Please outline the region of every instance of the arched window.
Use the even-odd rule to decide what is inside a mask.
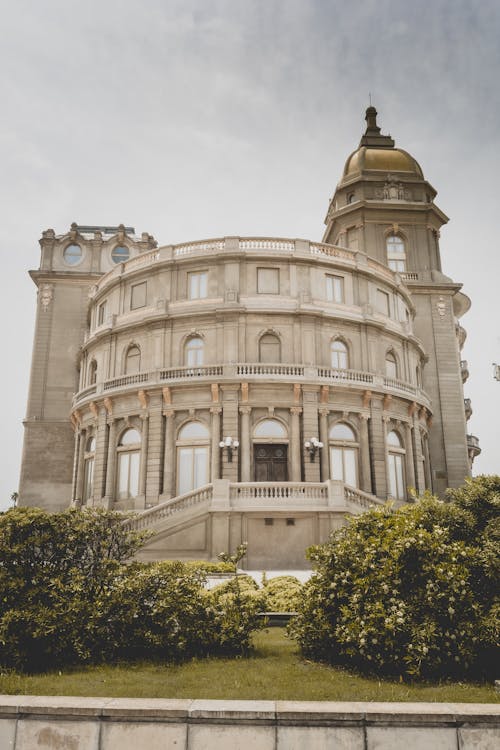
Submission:
[[[192,367],[198,366],[202,366],[204,362],[204,343],[202,338],[198,337],[190,337],[185,344],[185,365]]]
[[[406,496],[405,482],[404,477],[404,465],[405,451],[400,436],[394,430],[387,434],[389,482],[389,496],[399,500],[404,500]]]
[[[118,482],[117,495],[118,499],[126,499],[136,497],[139,493],[139,471],[140,459],[141,437],[139,431],[134,428],[128,428],[122,435],[117,448],[118,454]]]
[[[350,486],[355,487],[359,487],[358,474],[358,444],[356,436],[352,428],[344,422],[337,422],[330,430],[329,437],[330,459],[330,470],[332,479],[339,480]]]
[[[349,204],[353,203],[355,199],[355,195],[354,193],[350,193],[347,197],[347,204]]]
[[[209,441],[210,435],[208,429],[202,422],[193,421],[185,424],[179,431],[177,442],[177,494],[181,495],[209,483]]]
[[[331,364],[332,368],[341,369],[348,369],[349,364],[348,361],[348,349],[346,345],[343,341],[337,339],[331,342]]]
[[[276,335],[268,333],[260,337],[259,344],[259,361],[262,363],[277,363],[281,362],[281,344],[280,339]]]
[[[89,366],[88,384],[91,385],[95,384],[97,381],[97,364],[96,360],[92,359]]]
[[[389,267],[394,271],[401,272],[405,272],[406,268],[406,262],[405,243],[403,239],[400,235],[394,233],[387,236],[386,243],[387,259]]]
[[[393,352],[390,351],[386,353],[385,364],[386,376],[390,378],[397,379],[398,375],[398,369],[397,360]]]
[[[141,362],[141,353],[139,347],[134,345],[128,348],[125,359],[125,374],[132,374],[140,372]]]
[[[287,431],[282,423],[275,419],[265,419],[258,423],[254,431],[254,438],[259,439],[272,440],[277,439],[282,440],[287,438]]]
[[[93,490],[94,458],[95,459],[95,437],[89,437],[86,443],[84,457],[84,471],[83,502],[85,505],[92,498]]]

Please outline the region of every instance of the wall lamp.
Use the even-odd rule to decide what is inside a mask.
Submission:
[[[315,437],[310,438],[312,439],[304,441],[304,446],[309,452],[311,462],[314,462],[316,454],[319,449],[323,448],[323,443]]]
[[[227,452],[228,462],[231,463],[233,458],[233,451],[237,451],[239,444],[238,440],[228,436],[218,444],[221,449],[227,448]]]

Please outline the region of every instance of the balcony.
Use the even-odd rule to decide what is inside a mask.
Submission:
[[[464,383],[468,380],[469,376],[468,362],[466,360],[462,360],[460,363],[461,374],[462,378],[462,383]]]
[[[467,435],[467,447],[470,464],[471,470],[473,463],[474,459],[481,453],[481,449],[479,445],[479,441],[477,437],[473,435]]]
[[[424,391],[413,384],[365,371],[317,367],[307,365],[279,363],[274,364],[254,363],[236,363],[230,364],[207,365],[198,367],[174,367],[119,376],[85,387],[73,397],[73,408],[85,402],[98,398],[138,389],[146,389],[166,385],[172,386],[193,383],[213,383],[242,382],[282,382],[332,385],[360,390],[370,390],[397,395],[417,402],[430,408],[430,399]]]
[[[467,422],[470,418],[473,412],[471,405],[471,399],[469,398],[465,398],[464,401],[464,409]]]

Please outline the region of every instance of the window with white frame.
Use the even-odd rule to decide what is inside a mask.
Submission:
[[[147,282],[142,282],[132,286],[131,289],[131,301],[130,306],[132,310],[140,308],[146,306],[147,290]]]
[[[118,456],[117,487],[117,495],[118,499],[125,499],[137,497],[139,493],[139,474],[140,460],[141,438],[139,431],[134,428],[128,428],[122,435],[117,448]]]
[[[330,462],[330,468],[331,478],[342,481],[350,486],[355,487],[359,487],[358,474],[358,443],[354,431],[350,426],[343,422],[338,422],[330,429],[329,436]]]
[[[345,343],[339,339],[335,339],[335,340],[331,342],[331,367],[337,369],[348,369],[349,365],[348,358],[348,349]]]
[[[260,337],[259,344],[259,362],[264,363],[277,363],[281,362],[281,343],[279,337],[274,334],[268,333]]]
[[[97,324],[98,326],[103,325],[106,319],[106,309],[107,305],[106,300],[99,305],[98,310],[98,320]]]
[[[406,495],[404,468],[405,452],[401,439],[397,432],[393,430],[387,436],[388,460],[389,482],[389,496],[399,500],[404,500]]]
[[[140,372],[141,366],[141,351],[137,345],[133,345],[128,348],[126,353],[125,360],[125,374],[134,374]]]
[[[275,268],[257,268],[257,291],[261,294],[279,294],[279,269]]]
[[[393,233],[386,238],[386,244],[387,260],[389,267],[392,271],[402,272],[406,272],[406,262],[405,243],[403,239],[400,235]]]
[[[344,303],[344,278],[340,276],[330,275],[326,275],[326,296],[327,300],[332,302],[339,303]]]
[[[377,289],[377,295],[376,300],[377,306],[377,310],[384,315],[390,317],[390,297],[388,293],[380,289]]]
[[[206,298],[208,294],[208,271],[197,271],[188,273],[188,298],[192,300]]]
[[[185,424],[179,431],[177,442],[177,494],[181,495],[209,483],[209,443],[210,435],[208,429],[202,422],[193,421]]]
[[[386,353],[385,366],[386,376],[390,378],[397,379],[398,377],[398,367],[397,360],[393,352],[391,351]]]
[[[202,337],[194,336],[187,340],[185,347],[185,365],[191,367],[202,366],[204,362],[204,343]]]

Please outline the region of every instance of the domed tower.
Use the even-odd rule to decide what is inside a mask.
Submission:
[[[415,373],[415,381],[421,379],[424,389],[432,399],[433,423],[429,438],[433,490],[441,494],[448,486],[459,486],[470,471],[470,457],[472,441],[478,441],[467,434],[466,421],[471,414],[469,398],[464,403],[462,383],[468,374],[465,362],[461,362],[460,353],[466,334],[457,319],[470,308],[470,300],[460,292],[461,284],[454,282],[442,272],[439,244],[440,228],[449,220],[434,202],[437,192],[425,178],[422,168],[413,156],[397,146],[390,136],[381,134],[375,107],[369,106],[365,116],[367,126],[357,149],[347,158],[341,179],[330,202],[323,241],[351,249],[387,266],[396,276],[399,283],[409,289],[416,311],[413,330],[426,351],[427,359],[422,365],[422,371]]]

